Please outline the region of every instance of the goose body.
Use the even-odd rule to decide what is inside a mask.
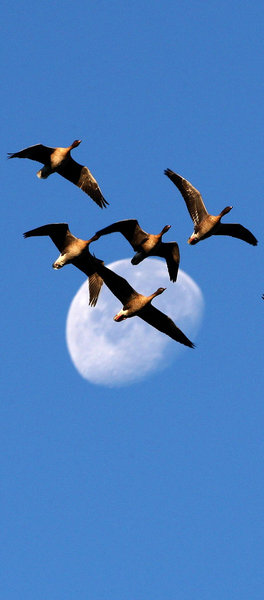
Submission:
[[[172,281],[176,281],[178,272],[180,257],[179,248],[177,242],[164,243],[162,240],[162,235],[170,229],[170,225],[166,225],[159,234],[149,234],[142,229],[136,219],[128,219],[116,222],[96,232],[95,237],[99,238],[100,237],[115,232],[120,232],[127,240],[129,242],[136,253],[130,262],[134,265],[136,265],[143,261],[147,256],[157,256],[165,258],[171,282]]]
[[[67,223],[51,223],[26,232],[23,234],[25,238],[36,236],[49,236],[60,252],[60,254],[56,261],[52,265],[54,269],[59,269],[68,264],[72,264],[88,276],[89,290],[89,303],[92,307],[96,305],[101,288],[103,284],[103,280],[96,271],[93,264],[86,259],[90,256],[89,246],[93,239],[85,241],[74,236],[70,231]],[[98,264],[103,261],[96,259]]]
[[[120,301],[124,306],[114,317],[114,321],[119,321],[136,316],[139,317],[155,328],[164,333],[176,341],[192,348],[195,346],[166,314],[152,306],[151,301],[158,295],[164,292],[166,288],[160,288],[149,296],[145,296],[134,290],[127,280],[117,274],[102,264],[97,264],[98,261],[92,257],[88,259],[96,263],[94,267],[103,280],[105,284],[110,290]]]
[[[82,140],[75,140],[70,146],[65,148],[61,147],[54,148],[38,144],[29,147],[15,153],[9,153],[7,158],[27,158],[44,164],[44,166],[37,172],[37,176],[42,179],[49,177],[52,173],[56,172],[76,185],[92,198],[95,203],[103,209],[108,203],[103,196],[97,182],[87,167],[79,164],[71,156],[71,150],[80,144]]]
[[[193,245],[204,239],[213,235],[228,235],[242,240],[252,245],[257,246],[257,240],[251,232],[240,224],[225,224],[221,223],[221,218],[226,214],[231,211],[232,206],[227,206],[216,216],[209,214],[205,206],[200,192],[188,181],[168,168],[164,172],[170,180],[174,183],[181,193],[185,201],[188,210],[194,224],[194,230],[188,241],[189,244]]]

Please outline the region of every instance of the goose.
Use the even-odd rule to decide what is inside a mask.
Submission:
[[[127,280],[108,268],[101,262],[98,265],[98,260],[94,258],[90,255],[88,259],[94,266],[94,268],[102,278],[105,284],[110,290],[120,301],[124,307],[114,316],[114,320],[118,322],[135,316],[139,317],[152,326],[178,342],[183,344],[194,349],[194,345],[166,314],[154,307],[151,303],[154,298],[164,292],[166,288],[159,287],[153,294],[146,296],[143,295],[134,290]]]
[[[170,229],[171,225],[166,225],[159,234],[149,234],[142,229],[136,219],[126,219],[114,223],[96,232],[95,236],[98,238],[113,232],[120,232],[128,241],[136,252],[135,256],[131,259],[131,264],[136,265],[143,261],[147,256],[157,256],[165,258],[170,278],[171,281],[176,282],[180,259],[179,247],[177,242],[162,243],[162,236]]]
[[[174,183],[181,193],[185,201],[188,210],[194,224],[194,231],[188,240],[189,244],[193,245],[204,239],[213,235],[228,235],[242,240],[254,246],[256,246],[258,242],[254,235],[246,228],[239,224],[225,224],[221,223],[221,218],[226,214],[230,212],[233,207],[229,206],[225,207],[216,217],[208,213],[200,193],[191,183],[168,168],[164,172],[167,177]]]
[[[15,153],[8,153],[8,158],[27,158],[44,164],[44,166],[37,172],[37,176],[42,179],[46,179],[52,173],[56,172],[76,185],[89,195],[96,204],[102,208],[109,204],[103,196],[97,182],[87,167],[79,164],[71,156],[71,150],[80,144],[82,140],[75,140],[69,147],[65,148],[59,147],[55,148],[45,146],[41,144],[36,144]]]
[[[67,223],[51,223],[26,232],[23,234],[24,238],[35,236],[49,236],[60,252],[60,254],[56,261],[52,265],[54,269],[59,269],[68,264],[72,264],[88,276],[89,290],[89,303],[91,306],[95,306],[97,302],[103,282],[102,279],[96,271],[93,264],[87,261],[87,256],[91,256],[89,250],[89,245],[94,239],[92,238],[86,241],[75,237],[70,231]],[[96,258],[98,265],[103,262]]]

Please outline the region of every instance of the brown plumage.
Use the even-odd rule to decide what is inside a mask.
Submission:
[[[102,278],[104,282],[110,290],[120,301],[124,307],[115,315],[114,320],[119,321],[136,316],[140,317],[149,324],[178,342],[192,348],[195,346],[167,315],[154,307],[151,303],[152,299],[158,295],[164,292],[166,288],[160,288],[155,292],[149,296],[145,296],[140,294],[131,287],[128,281],[100,263],[90,255],[89,260]]]
[[[72,264],[88,276],[89,290],[89,303],[91,306],[95,306],[103,284],[103,280],[94,268],[95,263],[88,261],[87,257],[91,256],[89,250],[89,246],[93,239],[86,241],[75,237],[70,231],[67,223],[54,223],[52,224],[48,224],[26,232],[22,235],[26,238],[33,236],[49,236],[60,252],[58,259],[52,265],[54,269],[59,269],[68,264]],[[96,264],[103,264],[103,261],[96,259]]]
[[[200,192],[188,181],[168,168],[164,172],[180,191],[185,201],[188,210],[194,224],[194,231],[188,240],[188,243],[193,245],[204,239],[213,235],[228,235],[242,240],[252,245],[256,246],[258,242],[254,235],[246,228],[239,224],[225,224],[221,223],[221,218],[231,210],[233,206],[227,206],[221,211],[219,215],[215,216],[209,214],[205,206]]]
[[[99,237],[114,232],[120,232],[128,241],[136,252],[135,256],[132,258],[131,263],[135,266],[149,256],[157,256],[165,258],[171,282],[172,281],[176,282],[179,266],[180,256],[178,244],[175,242],[163,243],[162,238],[163,234],[167,232],[171,226],[166,225],[159,234],[149,234],[142,229],[136,219],[128,219],[126,220],[118,221],[96,232],[95,237]]]
[[[97,182],[87,167],[80,164],[73,160],[70,153],[72,149],[78,146],[82,140],[75,140],[69,147],[65,148],[58,147],[56,148],[48,147],[41,144],[34,145],[15,153],[8,153],[8,158],[27,158],[44,164],[43,168],[36,173],[39,178],[45,179],[54,172],[56,172],[76,185],[92,198],[95,203],[103,209],[108,203],[103,196]]]

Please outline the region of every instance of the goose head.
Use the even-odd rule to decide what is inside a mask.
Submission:
[[[122,309],[113,317],[114,322],[115,321],[118,322],[126,319],[128,315],[128,310]]]
[[[228,206],[224,208],[221,212],[219,216],[222,218],[223,216],[231,211],[233,207],[232,206]]]
[[[153,296],[156,297],[156,296],[161,294],[167,289],[165,288],[161,287],[157,289],[156,292],[154,292]]]
[[[162,230],[160,235],[162,235],[168,231],[171,227],[171,225],[166,225]]]
[[[71,149],[75,148],[75,147],[79,146],[82,140],[74,140],[71,146]]]
[[[199,236],[198,234],[194,232],[190,237],[188,240],[188,244],[193,245],[194,245],[199,242]]]

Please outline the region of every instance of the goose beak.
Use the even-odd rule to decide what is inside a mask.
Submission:
[[[191,236],[188,240],[188,244],[193,245],[194,245],[199,241],[195,238],[197,237]]]
[[[120,309],[122,310],[113,317],[114,321],[117,321],[118,322],[123,320],[127,318],[123,311],[123,309]]]

